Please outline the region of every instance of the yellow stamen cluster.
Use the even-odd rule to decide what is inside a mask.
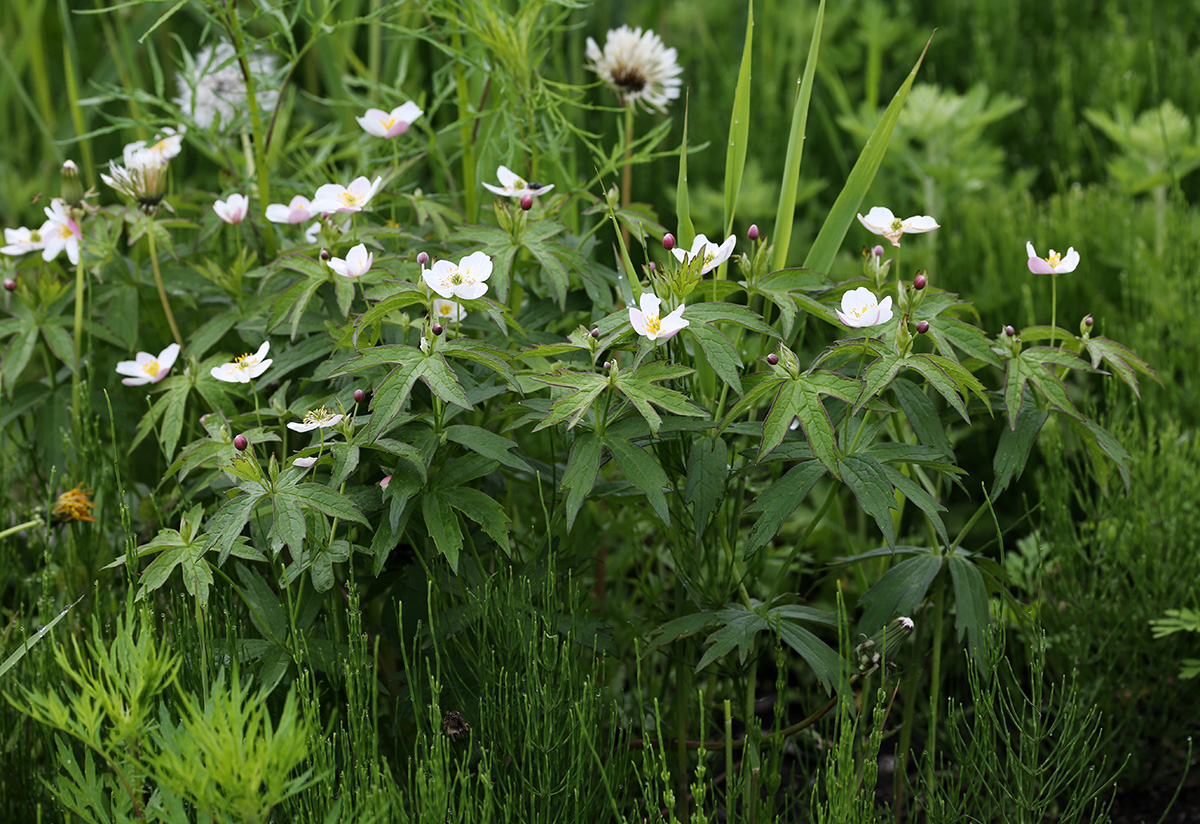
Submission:
[[[1051,267],[1057,267],[1061,262],[1061,255],[1056,252],[1052,252],[1045,260]]]
[[[155,359],[143,364],[142,369],[149,377],[156,377],[160,370],[159,362]]]
[[[336,415],[325,407],[321,407],[316,409],[309,411],[304,418],[304,423],[309,425],[326,423]]]
[[[259,361],[255,355],[250,353],[246,353],[235,358],[233,362],[236,367],[243,370],[249,369],[258,364]]]
[[[645,316],[645,321],[647,332],[652,336],[657,336],[661,329],[661,320],[659,314]]]
[[[61,493],[52,512],[53,517],[59,521],[78,521],[97,522],[94,518],[89,511],[97,506],[90,500],[91,490],[86,488],[80,483],[74,489]]]

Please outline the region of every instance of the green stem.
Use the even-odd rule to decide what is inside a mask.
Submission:
[[[204,694],[207,695],[209,687],[208,682],[208,661],[207,646],[205,628],[200,600],[198,597],[195,603],[195,617],[199,641],[201,657],[200,667]]]
[[[3,539],[27,529],[34,528],[41,526],[44,522],[42,518],[38,517],[31,520],[4,530],[0,532],[0,539]]]
[[[835,483],[831,487],[819,511],[809,523],[804,533],[795,544],[784,566],[774,580],[769,596],[765,602],[769,605],[777,595],[785,580],[787,571],[792,565],[799,554],[806,546],[809,538],[815,529],[823,520],[836,497],[841,484]]]
[[[264,213],[269,203],[270,192],[269,173],[265,156],[265,135],[257,99],[256,80],[251,72],[242,35],[242,29],[237,19],[237,4],[231,0],[227,8],[227,31],[237,52],[246,92],[245,99],[253,136],[254,164],[257,175],[257,190],[261,209]],[[275,255],[275,235],[269,228],[263,235],[265,256],[269,259],[273,259]]]
[[[935,767],[940,694],[940,677],[944,619],[945,574],[939,574],[933,598],[934,622],[934,631],[930,677],[930,713],[926,747],[927,756],[926,767],[926,778],[928,787],[932,790],[935,786]]]
[[[1057,290],[1056,291],[1057,278],[1057,274],[1052,273],[1052,316],[1049,347],[1053,348],[1055,343]]]
[[[78,396],[82,374],[82,354],[83,322],[86,282],[82,254],[76,268],[75,300],[74,315],[74,334],[75,360],[76,368],[73,375],[73,404],[77,414],[79,400]],[[51,373],[50,377],[52,385],[54,378]]]
[[[184,344],[180,331],[170,306],[163,282],[158,262],[154,220],[150,218],[147,234],[151,267],[164,312],[176,343],[182,348]]]
[[[626,100],[625,105],[625,149],[622,176],[621,205],[623,209],[629,205],[631,201],[632,173],[631,158],[632,154],[634,106]],[[628,225],[622,225],[621,232],[624,245],[628,248],[630,237]]]

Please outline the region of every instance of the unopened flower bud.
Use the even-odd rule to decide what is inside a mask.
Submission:
[[[327,249],[322,249],[319,256],[322,261],[329,261],[331,258],[331,254]]]
[[[17,287],[17,283],[14,279],[10,278],[5,278],[3,284],[5,290],[10,292],[14,292]]]
[[[752,241],[759,239],[760,235],[759,229],[756,224],[752,224],[748,231],[748,238]]]
[[[245,451],[249,445],[248,439],[242,434],[238,434],[233,441],[235,448],[239,451]]]
[[[923,290],[927,284],[927,277],[923,274],[917,274],[913,281],[913,288],[917,290]]]
[[[662,242],[664,249],[670,251],[676,246],[676,240],[673,234],[669,233],[664,235]]]
[[[360,389],[356,389],[353,394],[354,399],[357,404],[362,404],[366,399],[366,393]]]
[[[875,257],[880,258],[884,255],[884,249],[881,245],[877,245],[872,248],[872,253]]]
[[[525,211],[529,211],[532,207],[533,203],[533,199],[532,196],[527,194],[522,197],[520,201],[520,208]]]
[[[929,329],[930,325],[928,321],[922,320],[916,324],[916,329],[919,334],[925,334]]]
[[[434,323],[431,328],[432,333],[436,336],[443,334],[444,329],[443,325],[439,323]]]
[[[71,160],[66,160],[62,167],[62,182],[61,197],[68,205],[78,206],[83,202],[84,194],[84,189],[79,177],[78,166]]]
[[[1094,317],[1090,314],[1084,318],[1084,324],[1088,327],[1092,327],[1094,324]]]
[[[1016,337],[1016,330],[1010,325],[1004,326],[1004,333],[1009,337]]]
[[[429,262],[429,255],[423,251],[418,254],[416,259],[418,264],[423,266]]]
[[[597,339],[600,337],[600,331],[598,327],[594,327],[591,331],[591,337]]]
[[[608,370],[611,368],[611,362],[607,360],[603,362],[602,367],[603,369]]]
[[[656,263],[652,261],[652,262],[649,263],[648,268],[651,273],[653,273],[657,271]]]
[[[774,353],[771,353],[766,356],[767,363],[773,366],[779,364],[779,359],[778,355]]]

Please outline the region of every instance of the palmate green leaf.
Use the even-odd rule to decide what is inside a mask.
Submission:
[[[902,561],[888,571],[859,599],[865,609],[859,623],[858,631],[868,636],[872,635],[894,616],[901,615],[912,616],[924,600],[926,593],[942,567],[942,558],[930,550],[924,550],[920,554]]]
[[[689,321],[713,324],[720,322],[727,322],[778,340],[781,336],[773,326],[766,324],[758,313],[746,307],[724,302],[700,302],[687,304],[684,314]]]
[[[465,338],[439,341],[437,353],[447,358],[469,361],[486,367],[506,382],[515,393],[521,391],[516,375],[511,366],[511,354],[481,341]]]
[[[272,496],[273,514],[273,523],[270,533],[277,537],[282,543],[288,546],[294,556],[298,556],[303,550],[305,545],[306,529],[305,518],[298,498],[290,495],[277,494]]]
[[[244,493],[226,502],[209,519],[205,551],[215,550],[219,552],[218,565],[223,565],[232,550],[235,542],[251,516],[255,507],[266,495],[266,491],[261,485],[252,482],[243,487]]]
[[[776,213],[774,239],[775,247],[772,253],[772,269],[782,269],[786,264],[792,232],[800,171],[806,134],[807,119],[815,73],[817,67],[825,6],[825,0],[821,0],[816,14],[811,41],[793,110],[779,200]],[[784,326],[785,334],[790,336],[791,322],[787,321]]]
[[[399,291],[384,298],[373,305],[356,321],[356,340],[359,331],[381,321],[393,312],[399,311],[415,304],[424,304],[427,299],[416,284],[404,283],[398,285]]]
[[[444,430],[445,437],[450,440],[513,469],[532,473],[533,469],[523,458],[509,451],[518,446],[514,441],[477,426],[465,425],[451,425]]]
[[[705,643],[708,647],[695,668],[697,674],[710,664],[723,658],[736,648],[739,650],[740,661],[744,663],[753,646],[755,634],[769,628],[767,621],[761,616],[739,604],[730,604],[716,614],[716,622],[722,626],[706,638]]]
[[[891,387],[905,418],[916,434],[920,442],[935,449],[948,458],[953,458],[953,452],[943,424],[935,406],[926,393],[915,384],[900,377],[892,382]]]
[[[957,360],[955,348],[989,365],[1000,368],[1001,364],[999,359],[991,349],[987,335],[977,327],[957,319],[943,316],[938,316],[927,320],[930,324],[928,333],[933,339],[940,354],[948,359]]]
[[[1002,431],[993,460],[993,467],[995,478],[990,494],[993,499],[998,496],[1014,481],[1020,478],[1027,463],[1032,447],[1050,414],[1038,408],[1032,397],[1026,395],[1022,402],[1024,406],[1019,415],[1015,429],[1006,426]]]
[[[982,673],[987,674],[990,668],[988,651],[990,620],[989,598],[982,574],[968,555],[957,549],[947,560],[955,598],[957,638],[960,644],[966,637],[969,656]]]
[[[644,363],[636,369],[620,371],[613,380],[613,387],[627,398],[646,421],[653,436],[657,437],[663,420],[652,407],[657,406],[672,414],[688,417],[702,417],[707,413],[691,403],[686,396],[674,390],[658,385],[659,381],[680,378],[690,374],[693,370],[660,362]]]
[[[272,305],[268,318],[267,333],[272,332],[290,317],[290,340],[295,341],[299,325],[312,298],[323,283],[328,282],[328,278],[318,280],[314,278],[297,281],[276,298]]]
[[[1068,416],[1077,420],[1083,417],[1074,406],[1067,394],[1065,385],[1053,370],[1054,365],[1027,356],[1036,349],[1026,349],[1008,360],[1005,381],[1004,396],[1010,429],[1015,430],[1024,401],[1027,385],[1032,383],[1043,400]],[[1087,366],[1085,361],[1074,358],[1083,367]]]
[[[28,364],[37,342],[38,332],[37,326],[22,330],[13,336],[4,352],[3,358],[0,362],[0,383],[11,394],[16,384],[17,379]]]
[[[353,521],[367,526],[367,520],[359,507],[343,494],[325,485],[314,483],[301,483],[289,489],[286,493],[279,493],[295,499],[300,506],[328,516],[332,516],[344,521]]]
[[[671,523],[669,509],[663,489],[669,485],[669,480],[656,458],[644,449],[623,439],[606,435],[601,441],[610,450],[619,469],[631,483],[645,495],[656,515],[669,527]]]
[[[831,474],[838,475],[838,459],[835,433],[832,424],[819,396],[828,387],[820,385],[812,376],[801,375],[796,379],[785,381],[764,423],[762,440],[756,462],[760,462],[781,443],[789,430],[792,420],[798,419],[807,441],[814,455]]]
[[[842,190],[829,213],[803,264],[804,268],[821,272],[829,272],[849,228],[853,223],[885,154],[891,135],[915,78],[929,47],[928,42],[912,70],[893,98],[865,145]]]
[[[1105,458],[1111,460],[1121,477],[1127,494],[1131,489],[1130,465],[1133,457],[1112,434],[1095,422],[1087,418],[1079,419],[1067,416],[1068,421],[1079,435],[1088,449],[1089,459],[1097,478],[1103,486],[1107,484],[1108,468]]]
[[[752,527],[745,552],[747,558],[751,557],[774,538],[792,513],[802,504],[818,481],[826,472],[824,466],[816,460],[808,460],[794,466],[778,480],[768,486],[746,510],[746,514],[762,513]]]
[[[1140,373],[1161,384],[1157,374],[1148,363],[1130,349],[1115,341],[1101,337],[1092,337],[1082,343],[1090,357],[1093,368],[1098,369],[1102,361],[1140,397],[1137,374]]]
[[[693,509],[694,530],[697,537],[702,535],[710,517],[717,508],[726,493],[727,462],[727,446],[720,437],[708,438],[701,437],[694,440],[688,457],[684,496],[685,503],[691,504]]]
[[[462,387],[453,371],[443,356],[437,352],[432,352],[426,358],[420,376],[431,391],[445,402],[454,404],[464,409],[471,410],[473,406]]]
[[[764,377],[760,374],[751,379],[759,379],[730,409],[718,429],[718,435],[729,427],[734,421],[751,408],[768,397],[778,392],[787,379],[781,376],[768,374]]]
[[[439,492],[456,509],[478,524],[489,537],[508,554],[512,554],[509,539],[509,531],[510,519],[501,504],[480,490],[468,487],[461,486]]]
[[[601,440],[590,431],[577,436],[571,448],[566,469],[560,483],[562,490],[567,493],[564,503],[566,511],[568,532],[572,529],[574,521],[583,503],[594,487],[598,474],[603,448]]]
[[[555,386],[562,386],[573,390],[552,403],[548,415],[534,428],[534,432],[565,421],[568,429],[573,428],[584,416],[599,395],[608,385],[608,378],[599,374],[572,372],[561,367],[550,373],[532,376],[533,380]]]
[[[854,494],[863,510],[873,518],[883,534],[889,547],[895,547],[894,525],[891,513],[897,506],[893,491],[893,485],[883,467],[875,459],[857,453],[839,458],[837,465],[841,479]]]
[[[546,275],[545,280],[549,285],[554,299],[561,309],[565,306],[566,297],[570,285],[569,274],[565,265],[553,251],[552,247],[559,244],[550,244],[544,241],[530,242],[526,241],[522,244],[538,262]]]
[[[427,491],[423,497],[421,511],[429,535],[433,538],[437,551],[445,556],[452,570],[457,574],[458,568],[458,561],[463,542],[463,538],[457,517],[448,498],[436,491]]]
[[[939,362],[931,359],[936,356],[922,354],[911,357],[906,362],[906,366],[921,374],[964,420],[969,423],[970,419],[965,404],[965,391],[960,394],[959,384],[947,373],[941,364],[948,361],[944,358]]]
[[[701,347],[707,361],[717,376],[733,390],[735,394],[740,396],[743,392],[739,374],[742,364],[740,356],[736,348],[725,334],[713,326],[695,321],[685,328],[684,333],[693,337]]]
[[[650,641],[642,655],[647,655],[665,645],[681,638],[688,637],[713,624],[717,619],[716,613],[705,610],[687,615],[671,620],[652,631]]]
[[[735,91],[727,144],[724,187],[724,218],[725,234],[731,233],[746,159],[751,119],[751,79],[753,32],[753,1],[747,0],[747,21],[742,58]]]
[[[880,464],[883,474],[891,484],[904,495],[907,500],[917,506],[925,515],[933,526],[943,545],[949,545],[950,541],[941,515],[946,509],[919,484],[901,471],[887,464]]]
[[[801,306],[800,301],[812,301],[805,292],[824,291],[832,287],[832,283],[826,275],[797,268],[775,270],[752,285],[743,281],[742,286],[751,294],[760,294],[779,308],[782,330],[785,337],[790,336],[797,313]],[[776,240],[775,251],[776,255],[782,242],[786,247],[786,240]]]
[[[181,433],[185,415],[187,399],[189,394],[189,387],[185,382],[181,382],[165,393],[158,403],[163,404],[162,425],[159,436],[159,442],[165,458],[169,461],[173,459],[175,450]]]
[[[776,627],[782,640],[794,651],[801,656],[810,667],[828,694],[832,692],[834,685],[842,676],[842,661],[837,652],[810,631],[792,620],[780,620]],[[771,613],[782,612],[774,609]]]
[[[48,347],[58,361],[68,368],[70,372],[77,373],[77,366],[74,354],[73,336],[62,327],[69,322],[64,318],[62,319],[52,319],[42,323],[40,329]]]
[[[351,555],[350,543],[342,538],[331,542],[328,546],[321,544],[312,547],[311,557],[309,566],[313,588],[319,593],[327,592],[337,583],[333,564],[345,562]]]

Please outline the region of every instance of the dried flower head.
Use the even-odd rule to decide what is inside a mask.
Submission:
[[[92,490],[85,488],[81,482],[73,489],[59,495],[55,506],[51,512],[55,522],[79,521],[96,522],[90,511],[97,506],[90,498]]]
[[[586,54],[589,68],[596,72],[604,82],[618,94],[625,105],[642,104],[647,110],[665,111],[670,101],[679,98],[682,68],[677,64],[677,54],[675,48],[666,48],[659,36],[653,32],[623,26],[608,32],[603,51],[591,37],[587,39]]]
[[[186,58],[186,64],[177,76],[177,94],[173,102],[191,117],[198,126],[207,130],[219,125],[225,130],[247,115],[247,91],[242,66],[231,44],[221,43],[216,46],[203,48],[195,56]],[[270,80],[276,68],[275,58],[259,51],[246,55],[246,63],[256,88],[256,100],[260,110],[273,110],[278,100],[278,91],[272,87]]]

